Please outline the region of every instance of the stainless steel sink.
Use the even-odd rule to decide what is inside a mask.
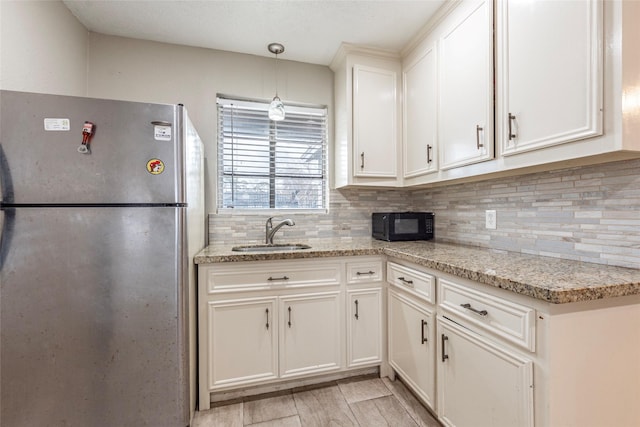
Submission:
[[[294,251],[308,249],[312,248],[309,245],[296,243],[297,244],[269,244],[249,245],[237,246],[232,248],[232,251],[241,252],[277,252]]]

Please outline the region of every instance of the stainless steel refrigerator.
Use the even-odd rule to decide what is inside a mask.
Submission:
[[[195,380],[194,368],[189,366],[194,324],[195,283],[192,256],[204,246],[203,161],[202,144],[182,105],[167,105],[0,91],[0,172],[1,186],[0,217],[0,423],[1,427],[64,426],[155,426],[181,427],[189,424],[190,404],[190,382]]]

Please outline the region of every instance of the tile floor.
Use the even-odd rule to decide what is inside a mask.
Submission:
[[[271,427],[311,427],[350,426],[373,427],[382,426],[405,427],[441,427],[437,420],[425,409],[400,381],[391,381],[387,378],[367,376],[336,381],[318,385],[247,398],[240,402],[221,403],[209,410],[196,413],[192,427],[239,427],[248,426]]]

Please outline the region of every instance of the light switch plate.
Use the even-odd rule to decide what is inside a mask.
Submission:
[[[486,229],[496,229],[497,227],[497,215],[496,210],[487,210],[485,211]]]

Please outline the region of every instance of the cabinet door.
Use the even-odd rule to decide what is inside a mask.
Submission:
[[[435,330],[435,316],[433,311],[426,309],[424,303],[419,303],[403,295],[389,290],[388,313],[389,363],[400,376],[426,404],[435,410],[435,356],[436,346],[434,342]]]
[[[340,292],[335,292],[281,297],[280,302],[280,376],[285,377],[339,369],[341,365],[341,343],[343,335],[341,331]]]
[[[437,119],[437,90],[436,45],[432,42],[417,59],[405,66],[403,73],[404,99],[403,148],[403,156],[404,178],[420,176],[438,170]]]
[[[445,319],[438,318],[438,416],[444,425],[461,427],[494,426],[533,426],[533,374],[532,361],[494,344],[465,328]]]
[[[462,4],[453,12],[445,23],[446,27],[439,41],[440,90],[439,95],[439,136],[441,156],[441,168],[445,169],[483,161],[493,158],[494,149],[493,106],[493,1],[469,1]]]
[[[374,289],[352,290],[347,291],[347,361],[348,367],[371,364],[380,362],[382,358],[382,345],[381,341],[382,337],[381,288]]]
[[[568,1],[538,1],[506,0],[499,3],[498,18],[498,38],[499,84],[502,91],[499,121],[502,125],[502,148],[505,155],[563,143],[602,134],[602,81],[603,45],[602,2],[598,0]]]
[[[361,177],[370,177],[393,178],[397,176],[396,164],[397,160],[397,116],[398,112],[397,99],[397,76],[395,72],[390,70],[360,65],[354,65],[353,70],[353,163],[354,176]]]
[[[277,333],[276,298],[256,298],[211,302],[207,305],[209,334],[208,339],[209,364],[208,389],[220,388],[232,385],[249,384],[254,382],[277,378]]]

